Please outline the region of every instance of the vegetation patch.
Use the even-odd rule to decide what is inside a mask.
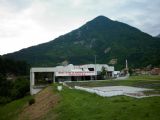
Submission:
[[[22,98],[29,94],[29,79],[25,77],[17,77],[14,81],[8,80],[4,77],[0,76],[0,104],[5,104],[14,100]]]
[[[88,93],[83,91],[65,88],[60,93],[60,94],[62,98],[55,111],[58,115],[57,119],[62,120],[98,120],[96,119],[105,120],[139,120],[143,118],[143,119],[148,120],[159,120],[160,118],[159,114],[160,108],[160,97],[155,97],[138,99],[124,96],[119,96],[107,98],[108,97],[101,97],[97,95]]]
[[[34,98],[30,98],[32,99],[29,99],[28,103],[30,104],[28,105],[31,105],[35,103],[35,99]]]
[[[18,118],[18,116],[24,107],[24,106],[27,102],[30,98],[31,100],[31,96],[27,96],[23,98],[18,100],[13,101],[7,104],[3,105],[0,106],[0,120],[17,120]]]

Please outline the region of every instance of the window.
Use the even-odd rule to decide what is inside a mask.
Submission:
[[[94,68],[88,68],[89,71],[94,71]]]

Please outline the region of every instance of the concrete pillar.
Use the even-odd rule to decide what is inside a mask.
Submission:
[[[55,72],[53,72],[53,83],[55,83]]]
[[[35,76],[34,72],[30,71],[30,94],[33,95],[34,93],[33,92],[33,88],[35,84]]]
[[[30,81],[31,79],[30,83],[32,87],[33,86],[35,85],[35,73],[33,72],[29,73],[31,74]]]

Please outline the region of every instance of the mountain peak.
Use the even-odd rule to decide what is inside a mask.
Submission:
[[[96,28],[98,30],[99,27],[101,30],[101,28],[105,28],[105,29],[109,26],[111,25],[109,24],[113,24],[111,23],[115,22],[110,19],[102,15],[98,16],[90,21],[86,23],[88,24],[87,25],[91,27],[92,29]]]
[[[111,21],[112,20],[108,18],[105,16],[102,15],[98,16],[92,20],[101,21],[109,21],[107,20]]]

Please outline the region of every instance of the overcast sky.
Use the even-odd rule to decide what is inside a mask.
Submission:
[[[154,1],[148,0],[0,0],[0,55],[12,52],[31,46],[46,42],[51,40],[59,36],[79,27],[94,18],[100,15],[103,15],[111,19],[120,21],[124,22],[141,30],[153,36],[154,36],[160,33],[160,0],[152,0]]]

